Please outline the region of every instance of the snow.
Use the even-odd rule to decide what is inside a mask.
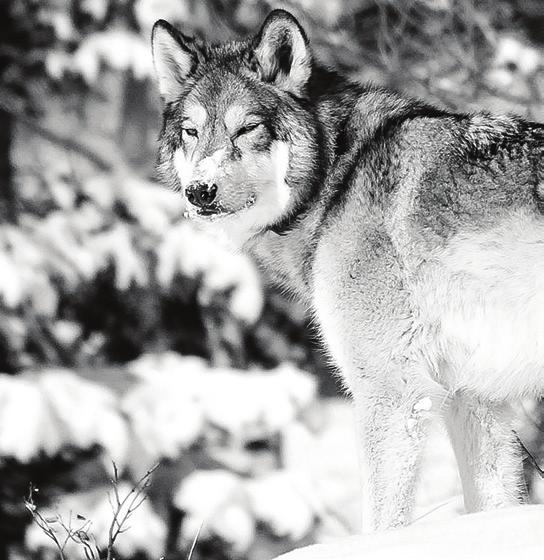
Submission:
[[[181,357],[173,352],[160,355],[146,354],[130,365],[128,369],[144,381],[129,392],[123,402],[123,409],[131,420],[137,438],[153,457],[174,457],[184,448],[189,446],[208,430],[213,427],[221,429],[235,441],[244,441],[269,437],[285,429],[315,400],[317,384],[314,377],[287,364],[270,371],[246,371],[224,368],[209,368],[197,357]]]
[[[66,182],[67,168],[50,170],[49,193],[57,208],[42,218],[23,213],[18,229],[6,223],[0,227],[0,266],[3,272],[0,282],[0,299],[11,310],[29,301],[38,315],[54,317],[58,309],[59,296],[66,292],[76,291],[79,286],[111,266],[115,273],[114,280],[116,289],[123,292],[134,285],[142,287],[152,284],[155,277],[163,288],[169,288],[177,275],[198,279],[198,298],[200,305],[212,305],[219,295],[225,297],[231,314],[242,323],[252,325],[260,318],[264,303],[262,285],[256,268],[247,257],[231,251],[187,221],[180,219],[183,208],[182,198],[177,194],[130,175],[109,177],[102,174],[81,182],[80,190],[88,199],[76,206],[76,190]],[[116,203],[120,203],[131,217],[131,221],[120,221],[115,214]]]
[[[166,351],[158,353],[148,353],[141,356],[127,365],[128,371],[142,380],[151,380],[158,375],[172,374],[185,376],[202,373],[207,367],[205,360],[195,356],[184,356],[172,351]]]
[[[50,13],[49,22],[54,29],[55,36],[62,41],[68,41],[72,39],[76,36],[76,31],[69,14],[64,11],[59,9],[60,10],[52,10]]]
[[[94,50],[90,47],[88,43],[83,43],[74,53],[70,64],[68,68],[81,75],[85,82],[89,84],[95,84],[98,80],[101,66],[101,62]]]
[[[189,0],[137,0],[134,9],[138,22],[146,35],[149,34],[153,25],[157,19],[164,19],[172,22],[187,22],[193,16]]]
[[[4,253],[0,253],[0,269],[2,270],[2,274],[0,278],[0,294],[5,305],[10,308],[13,308],[20,304],[23,298],[23,289],[21,281],[19,268],[11,257]]]
[[[309,533],[314,524],[315,514],[307,498],[300,491],[300,485],[291,472],[280,470],[248,481],[246,486],[249,497],[250,505],[255,517],[267,525],[274,535],[280,538],[288,538],[293,541],[299,540]]]
[[[237,439],[243,439],[246,434],[255,439],[268,436],[281,430],[293,420],[297,414],[297,410],[287,391],[278,382],[277,376],[274,372],[266,373],[256,372],[249,375],[233,370],[218,370],[208,376],[206,386],[202,392],[201,399],[203,410],[210,422],[231,434]]]
[[[66,52],[59,50],[53,50],[46,54],[45,63],[45,68],[48,75],[54,80],[61,80],[64,76],[66,70],[70,68],[71,62],[71,58]]]
[[[147,464],[152,464],[162,458],[175,458],[197,441],[204,428],[204,416],[202,410],[190,392],[185,392],[182,385],[165,382],[161,379],[139,385],[135,388],[123,399],[122,408],[129,420],[133,437],[137,440],[140,446],[147,456]]]
[[[139,224],[150,233],[161,236],[166,235],[172,226],[172,220],[180,216],[183,210],[182,197],[175,193],[164,188],[132,176],[127,176],[121,182],[119,188],[119,195],[125,204],[130,214],[135,217]]]
[[[105,174],[98,174],[92,176],[82,183],[81,187],[83,193],[87,196],[103,211],[108,211],[112,209],[116,198],[116,191],[113,187],[111,177]]]
[[[184,479],[179,488],[174,494],[173,505],[181,510],[204,519],[210,518],[217,510],[243,492],[242,479],[233,473],[222,469],[214,470],[197,470],[193,472]]]
[[[285,468],[296,476],[311,492],[305,491],[313,503],[313,507],[325,525],[319,531],[328,536],[340,536],[357,531],[360,525],[360,501],[361,483],[355,426],[355,418],[350,403],[337,399],[331,399],[321,404],[318,413],[323,426],[315,433],[308,426],[300,422],[293,423],[284,432],[282,442],[282,456]]]
[[[121,223],[118,223],[110,229],[100,234],[93,236],[89,243],[89,247],[92,253],[94,253],[99,261],[99,268],[104,269],[110,264],[114,264],[115,274],[115,284],[117,289],[121,291],[128,289],[133,283],[138,286],[145,286],[148,282],[148,274],[146,263],[136,251],[132,239],[132,233],[129,227]]]
[[[281,385],[289,394],[294,403],[300,408],[304,408],[310,405],[317,397],[317,385],[315,379],[291,364],[287,363],[283,363],[275,369],[278,381]]]
[[[43,421],[48,418],[46,405],[38,388],[27,379],[22,379],[15,382],[10,376],[4,375],[0,377],[0,455],[6,457],[13,457],[21,462],[25,463],[38,453],[39,448],[43,446],[48,451],[58,446],[58,441],[51,441],[51,436],[47,439],[42,439],[46,434],[43,429],[48,427]]]
[[[174,495],[173,502],[174,506],[186,514],[182,527],[182,538],[187,542],[191,542],[199,531],[199,539],[206,539],[213,535],[220,537],[224,542],[230,544],[235,552],[241,553],[245,552],[253,542],[255,535],[255,521],[247,507],[243,480],[236,475],[226,470],[196,470],[184,479]]]
[[[433,518],[438,514],[453,516],[464,512],[461,497],[462,490],[456,462],[452,447],[444,427],[439,421],[433,420],[429,426],[429,437],[425,448],[421,472],[420,481],[417,487],[416,498],[416,507],[414,513],[414,519],[426,514],[438,506]]]
[[[150,50],[145,40],[137,34],[120,27],[112,28],[86,36],[81,42],[74,54],[71,69],[80,74],[90,85],[95,84],[99,77],[101,64],[105,64],[115,70],[122,71],[131,70],[136,78],[143,79],[152,75],[153,69]]]
[[[501,36],[497,42],[495,58],[495,65],[499,67],[507,67],[512,64],[517,68],[522,75],[527,76],[533,74],[543,62],[543,57],[542,52],[512,36]]]
[[[51,324],[51,330],[56,340],[64,346],[72,345],[82,334],[82,328],[80,324],[74,321],[64,320],[60,319]]]
[[[544,506],[519,506],[517,507],[461,516],[454,519],[432,523],[409,526],[405,528],[369,535],[351,537],[302,548],[281,556],[276,560],[359,560],[363,558],[367,560],[391,560],[399,558],[406,560],[531,560],[541,557],[544,547]]]
[[[46,258],[40,249],[25,233],[9,225],[5,225],[0,230],[0,266],[2,270],[2,277],[0,281],[0,296],[7,307],[15,308],[26,300],[31,302],[35,311],[39,314],[50,316],[54,315],[57,305],[57,294],[50,281],[46,269]]]
[[[25,374],[16,376],[0,375],[0,456],[14,458],[23,463],[29,462],[42,451],[49,456],[53,456],[69,445],[83,450],[97,444],[104,449],[106,463],[113,459],[120,467],[124,464],[128,446],[128,434],[126,424],[119,411],[116,397],[106,388],[82,379],[69,371],[61,370],[46,370],[36,374]]]
[[[174,276],[178,273],[191,278],[200,277],[203,281],[198,295],[201,305],[208,305],[215,293],[231,293],[228,303],[228,307],[234,316],[250,325],[256,322],[261,314],[264,302],[260,277],[255,267],[247,257],[229,249],[214,237],[199,230],[188,221],[181,221],[166,233],[158,250],[157,278],[163,286],[171,285]]]
[[[90,14],[94,20],[100,21],[104,19],[107,13],[108,5],[109,5],[107,0],[82,0],[80,8],[83,12]]]
[[[255,521],[247,509],[238,503],[226,505],[213,519],[209,529],[232,548],[235,554],[242,554],[247,551],[254,540],[256,535],[256,525]]]
[[[307,535],[314,526],[315,513],[306,497],[300,492],[297,482],[291,473],[282,470],[251,479],[242,478],[224,469],[194,471],[184,479],[174,496],[173,505],[186,514],[182,526],[182,536],[187,541],[191,541],[201,525],[200,537],[203,541],[213,535],[221,538],[239,552],[247,550],[253,541],[257,521],[263,524],[278,538],[286,538],[296,541]]]

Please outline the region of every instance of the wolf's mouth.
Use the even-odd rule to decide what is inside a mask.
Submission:
[[[200,216],[211,216],[223,213],[217,208],[197,208],[196,213]]]
[[[216,203],[206,207],[196,207],[193,205],[189,204],[190,210],[185,213],[187,217],[206,218],[212,220],[219,219],[230,216],[236,215],[250,208],[255,204],[256,200],[255,194],[251,194],[247,199],[245,203],[241,208],[234,210],[226,210]]]
[[[184,213],[184,217],[189,218],[196,219],[200,219],[208,221],[212,221],[220,219],[231,215],[236,212],[231,211],[227,211],[217,207],[200,208],[190,207],[189,210]]]

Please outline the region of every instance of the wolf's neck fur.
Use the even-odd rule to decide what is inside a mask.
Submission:
[[[312,77],[309,89],[314,118],[319,132],[320,156],[320,166],[308,178],[308,196],[286,223],[282,223],[279,228],[272,228],[252,238],[245,244],[245,248],[254,256],[272,279],[300,298],[309,302],[311,280],[312,254],[318,239],[318,230],[324,208],[322,192],[326,187],[331,169],[339,152],[345,149],[342,138],[351,114],[365,88],[360,85],[340,77],[335,73],[322,68],[317,68]],[[316,204],[317,199],[322,203]]]

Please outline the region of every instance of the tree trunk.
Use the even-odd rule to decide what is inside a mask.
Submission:
[[[13,173],[11,161],[11,149],[14,130],[14,120],[13,116],[0,108],[0,220],[3,222],[11,222],[13,223],[17,221],[17,199],[13,183]]]

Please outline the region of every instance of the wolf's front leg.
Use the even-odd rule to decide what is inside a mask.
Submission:
[[[359,381],[353,393],[356,409],[360,438],[362,442],[363,486],[363,533],[377,531],[404,525],[409,522],[414,499],[415,484],[426,434],[426,426],[431,406],[431,400],[418,392],[407,389],[403,392],[395,391],[388,387],[377,387]]]
[[[446,422],[457,460],[462,482],[466,511],[471,512],[496,508],[525,502],[527,498],[522,466],[521,451],[512,428],[512,415],[508,406],[501,404],[488,404],[462,394],[458,394],[453,397],[451,405],[446,414]]]

